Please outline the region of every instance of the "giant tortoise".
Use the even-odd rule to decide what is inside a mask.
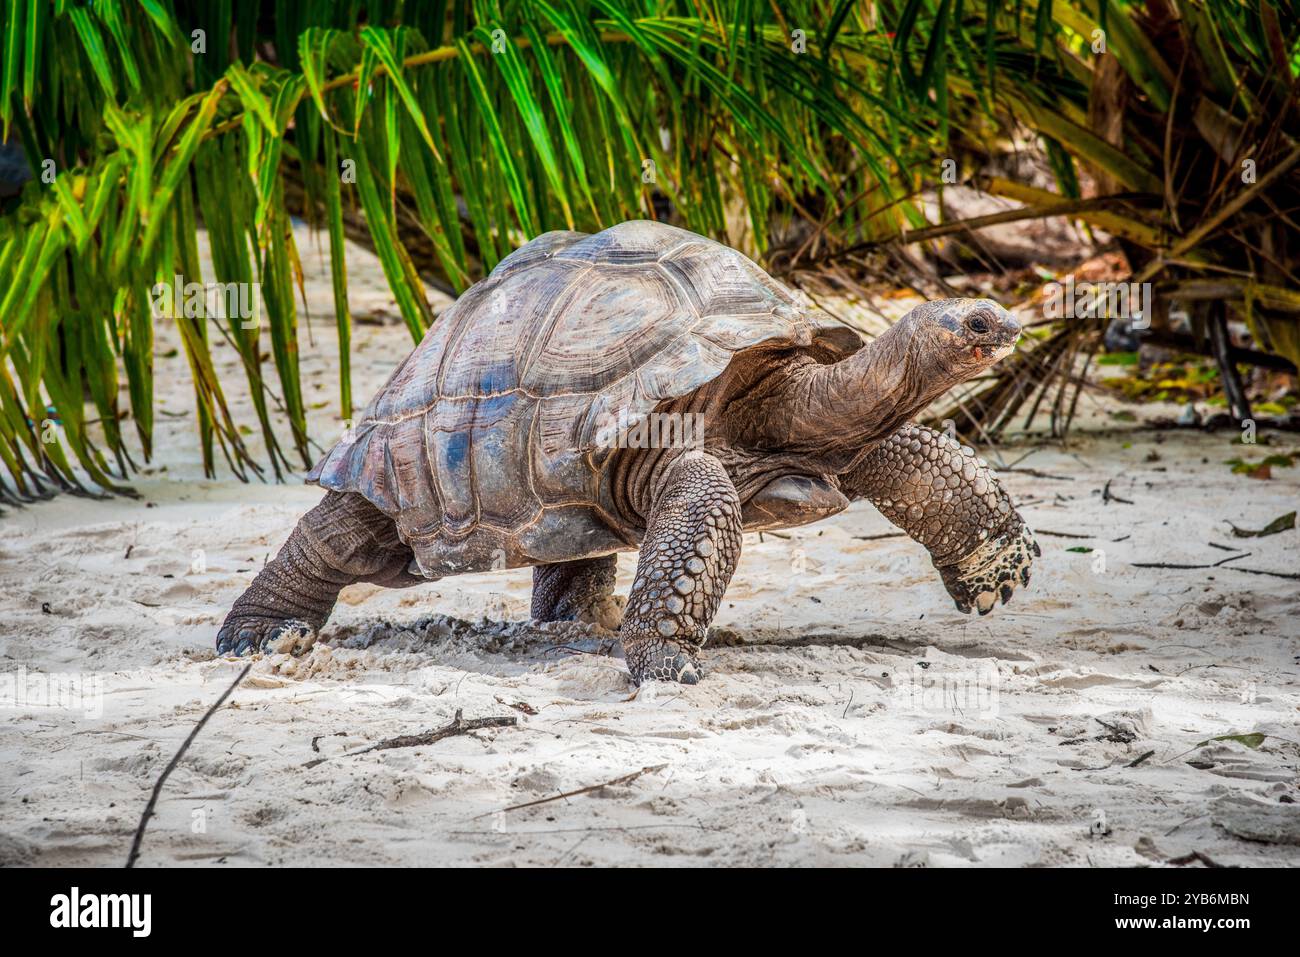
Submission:
[[[932,400],[1010,353],[1021,329],[1009,312],[986,298],[925,302],[865,345],[850,329],[821,323],[784,287],[742,254],[694,233],[656,222],[632,220],[597,233],[549,232],[522,246],[448,308],[308,479],[328,490],[234,605],[217,636],[218,652],[238,655],[295,644],[324,624],[342,587],[358,581],[400,587],[453,575],[532,565],[534,619],[595,621],[618,628],[631,678],[696,682],[704,674],[697,656],[739,559],[743,532],[799,526],[837,513],[863,497],[928,550],[959,610],[985,613],[1027,581],[1037,544],[986,464],[955,440],[911,421]],[[640,550],[635,579],[623,610],[612,597],[618,551]]]

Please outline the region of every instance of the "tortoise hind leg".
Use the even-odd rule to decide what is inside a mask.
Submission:
[[[612,631],[618,630],[623,613],[622,599],[613,595],[617,562],[614,554],[593,558],[534,566],[531,617],[539,621],[577,621],[595,624]]]
[[[667,474],[665,485],[653,503],[621,634],[629,670],[636,684],[651,678],[695,684],[704,673],[696,657],[707,636],[707,630],[739,560],[742,537],[741,507],[737,493],[720,460],[702,451],[690,451],[675,461]]]
[[[407,571],[414,555],[399,538],[394,521],[358,494],[329,492],[320,503],[304,515],[276,557],[266,565],[232,607],[215,639],[218,654],[242,655],[263,650],[286,651],[311,644],[316,631],[325,623],[343,587],[356,582],[368,582],[389,587],[404,587],[428,580]]]

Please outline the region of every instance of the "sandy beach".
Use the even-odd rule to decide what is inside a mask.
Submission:
[[[1224,460],[1243,454],[1232,433],[1149,429],[1143,420],[1178,408],[1144,405],[1120,422],[1115,400],[1088,394],[1068,446],[1021,434],[984,449],[1043,546],[1030,587],[983,619],[957,613],[923,551],[862,502],[829,521],[780,534],[750,535],[703,658],[709,676],[694,687],[649,683],[635,695],[614,636],[581,626],[529,625],[529,570],[459,577],[400,591],[351,586],[315,646],[300,655],[265,654],[204,729],[166,783],[138,865],[817,865],[937,866],[1040,865],[1203,866],[1300,864],[1300,581],[1258,572],[1300,573],[1300,531],[1238,539],[1231,528],[1260,529],[1300,501],[1300,468],[1277,468],[1268,482],[1233,473]],[[214,635],[228,608],[322,492],[293,477],[284,484],[203,479],[192,415],[193,393],[174,330],[159,326],[156,458],[132,481],[140,499],[61,497],[0,515],[0,653],[4,677],[29,689],[0,719],[0,864],[122,865],[153,782],[193,727],[246,663],[214,657]],[[412,346],[372,257],[355,249],[349,263],[355,315],[354,391],[361,406]],[[304,238],[313,331],[301,360],[314,437],[325,444],[339,432],[327,264]],[[448,736],[431,744],[360,751],[387,739],[446,727],[459,711],[466,720],[505,716],[516,724]],[[238,422],[254,425],[232,347],[215,348]],[[76,707],[42,707],[47,675],[66,675],[84,690]],[[1264,432],[1249,456],[1297,450],[1296,436]],[[620,557],[620,590],[627,592],[636,557]]]

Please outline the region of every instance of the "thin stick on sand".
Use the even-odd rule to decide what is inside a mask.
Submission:
[[[1239,554],[1229,556],[1211,564],[1186,564],[1155,562],[1137,562],[1129,563],[1134,567],[1170,569],[1186,570],[1191,569],[1207,569],[1218,568],[1242,558],[1249,557],[1251,552],[1237,550]]]
[[[1102,496],[1103,504],[1108,504],[1112,501],[1124,504],[1134,504],[1132,501],[1121,497],[1111,492],[1110,488],[1114,478],[1107,480],[1102,491]]]
[[[532,807],[590,793],[608,787],[630,784],[644,774],[655,772],[667,767],[667,763],[650,766],[646,766],[634,772],[612,780],[532,801],[509,806],[500,810],[501,813]],[[474,819],[483,817],[499,812],[493,811],[478,815]]]
[[[383,740],[367,747],[345,753],[339,757],[349,757],[380,750],[428,745],[448,737],[486,728],[516,726],[519,720],[514,716],[501,716],[464,720],[462,710],[458,709],[452,722],[443,728],[426,731],[418,734],[399,736]],[[328,760],[327,756],[304,763],[303,768],[312,768]]]
[[[249,672],[253,663],[250,661],[225,691],[214,703],[197,723],[159,777],[155,784],[150,797],[143,811],[136,831],[125,867],[132,868],[139,856],[142,840],[149,820],[152,815],[164,783],[183,755],[210,718],[221,706]]]

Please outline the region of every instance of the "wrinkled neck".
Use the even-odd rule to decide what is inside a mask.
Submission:
[[[822,453],[856,451],[893,433],[947,387],[930,376],[920,358],[924,345],[905,318],[848,358],[830,365],[809,365],[793,378],[785,396],[789,403],[788,422],[783,442],[789,448]]]

